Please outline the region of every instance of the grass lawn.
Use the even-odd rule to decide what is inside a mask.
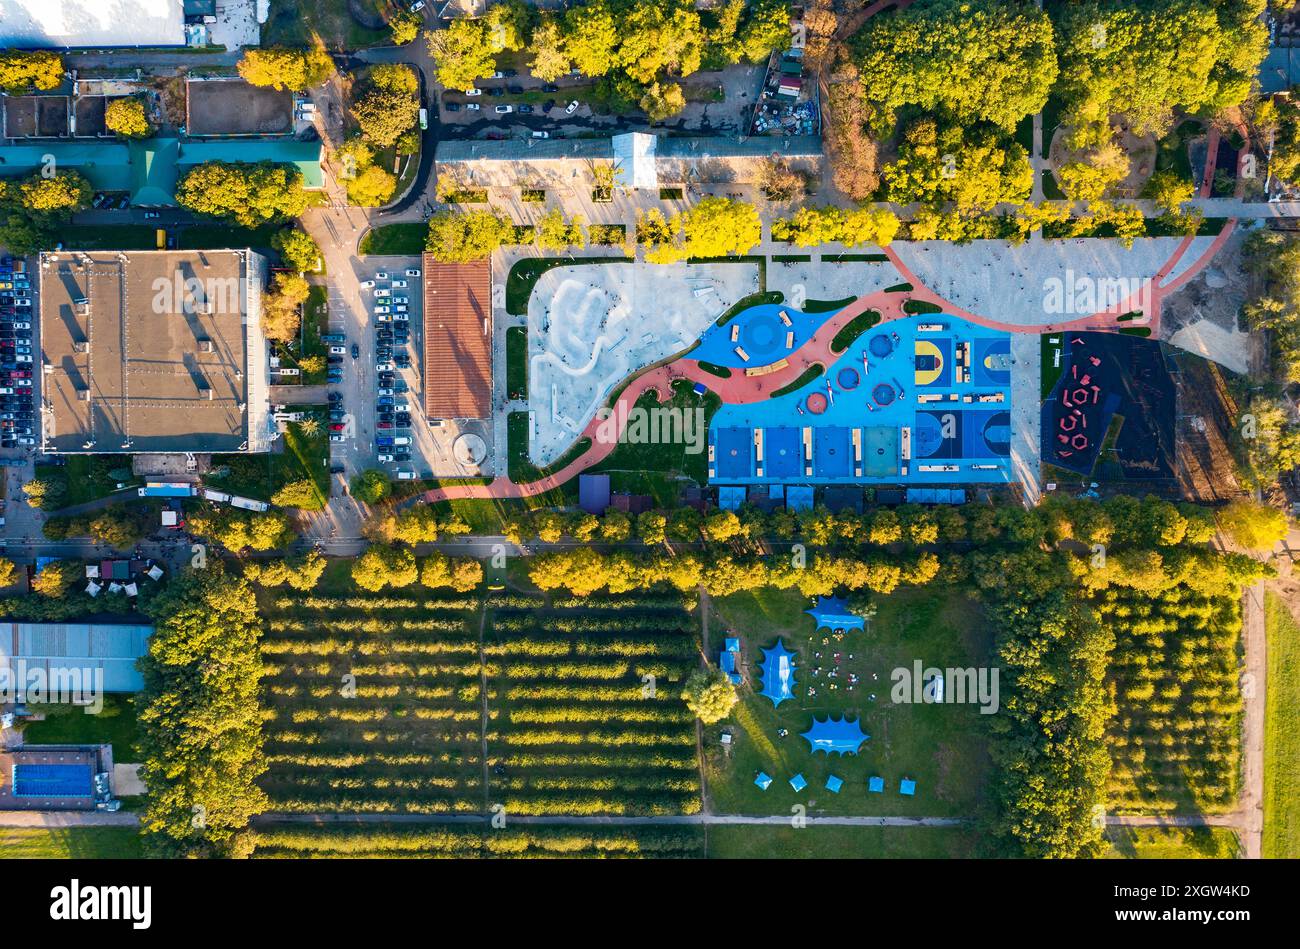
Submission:
[[[797,829],[790,826],[744,825],[715,825],[707,828],[707,856],[711,859],[823,859],[962,858],[974,856],[976,833],[965,827],[925,827],[807,826]]]
[[[1041,397],[1046,400],[1050,395],[1063,372],[1064,360],[1063,356],[1064,334],[1043,334],[1040,339]]]
[[[196,250],[241,248],[270,249],[272,235],[283,228],[283,225],[266,225],[256,228],[246,228],[231,224],[212,223],[186,226],[181,229],[177,240],[178,248]]]
[[[843,352],[857,339],[869,329],[878,323],[881,315],[875,310],[868,310],[855,317],[839,331],[831,341],[830,348],[832,352],[838,354]]]
[[[243,455],[229,455],[213,456],[214,469],[225,468],[226,473],[209,475],[206,482],[227,491],[259,500],[269,501],[278,490],[288,484],[305,479],[313,481],[317,489],[318,510],[326,505],[330,490],[328,426],[322,421],[315,435],[305,434],[298,423],[289,423],[283,435],[283,450],[259,456]]]
[[[148,225],[89,226],[83,225],[66,225],[58,229],[56,238],[64,244],[66,249],[97,250],[108,249],[119,250],[149,250],[157,248],[156,228]]]
[[[703,409],[702,425],[691,422],[690,436],[695,440],[693,444],[681,436],[685,428],[673,422],[672,441],[651,443],[622,441],[608,457],[589,471],[594,472],[620,472],[634,474],[686,475],[702,486],[707,482],[707,430],[710,419],[721,406],[723,400],[711,390],[702,397],[694,394],[692,384],[686,381],[673,383],[672,397],[662,408],[682,411],[681,419],[699,419],[694,410]],[[648,412],[661,406],[653,393],[645,393],[635,402],[635,407]]]
[[[527,313],[528,302],[536,282],[547,271],[556,267],[592,264],[624,263],[630,262],[632,258],[618,257],[565,257],[555,258],[526,258],[515,263],[510,270],[506,284],[506,309],[510,315],[523,315]]]
[[[533,464],[529,457],[529,417],[528,412],[510,412],[507,421],[508,451],[508,477],[517,484],[528,483],[539,480],[564,467],[589,449],[591,444],[590,439],[583,437],[576,442],[556,462],[544,469],[540,468]]]
[[[272,0],[270,14],[262,29],[262,45],[267,46],[277,45],[306,46],[318,39],[333,50],[354,49],[388,41],[391,36],[390,31],[369,29],[356,22],[349,14],[347,0]],[[388,6],[380,0],[363,0],[363,5],[374,10],[383,10]]]
[[[981,804],[987,769],[987,717],[971,704],[894,704],[890,700],[892,670],[922,661],[925,667],[988,666],[992,635],[979,606],[955,588],[932,586],[901,590],[877,600],[878,611],[867,631],[849,631],[838,643],[828,629],[814,634],[812,619],[802,612],[811,602],[797,592],[771,588],[714,599],[710,623],[708,658],[715,662],[725,634],[740,636],[745,684],[739,688],[741,700],[726,723],[705,729],[704,747],[710,795],[717,813],[786,814],[794,803],[805,804],[811,813],[970,817]],[[813,715],[861,715],[862,729],[870,736],[859,754],[832,758],[812,752],[800,734],[811,726]],[[771,647],[778,635],[797,656],[795,698],[776,708],[760,694],[760,647]],[[833,669],[835,652],[842,654],[841,677],[812,676],[812,668]],[[733,752],[724,755],[719,735],[725,726],[736,732]],[[916,797],[902,797],[897,789],[903,776],[918,781]],[[885,793],[867,793],[867,778],[875,774],[886,780]],[[754,778],[761,769],[776,779],[766,793],[754,785]],[[826,778],[833,773],[845,781],[838,795],[825,791]],[[787,781],[802,772],[809,786],[797,795]],[[848,672],[859,675],[857,690],[847,690]]]
[[[506,334],[506,383],[509,399],[526,399],[528,390],[528,327],[510,327]]]
[[[1191,828],[1125,827],[1111,826],[1104,833],[1109,847],[1103,857],[1109,859],[1231,859],[1239,856],[1240,844],[1235,832],[1229,828]]]
[[[88,455],[67,455],[65,465],[40,465],[36,470],[38,478],[64,483],[66,487],[65,495],[59,503],[61,507],[69,507],[87,503],[118,493],[118,484],[135,486],[141,483],[131,472],[130,461],[122,456]]]
[[[47,716],[45,720],[27,724],[23,729],[24,740],[30,744],[112,744],[114,762],[119,763],[134,763],[140,760],[135,744],[137,737],[137,726],[133,696],[111,694],[105,696],[103,709],[97,714],[87,714],[82,708],[70,705],[33,706],[33,711],[41,711]]]
[[[360,243],[359,251],[362,256],[371,255],[414,255],[423,253],[428,232],[427,224],[419,223],[397,223],[372,228],[364,235]]]
[[[1300,858],[1300,696],[1294,686],[1300,676],[1300,628],[1282,598],[1270,591],[1266,595],[1266,618],[1268,669],[1266,705],[1264,785],[1264,822],[1262,854],[1266,858]]]
[[[139,832],[133,827],[75,827],[53,828],[0,827],[0,859],[137,859],[141,857]]]

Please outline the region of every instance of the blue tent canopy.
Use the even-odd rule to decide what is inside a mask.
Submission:
[[[914,796],[916,785],[915,781],[910,779],[902,779],[900,782],[900,794],[911,796]]]
[[[827,780],[826,785],[827,790],[833,793],[839,793],[843,783],[842,779],[834,775],[830,775]]]
[[[859,720],[848,721],[844,716],[836,720],[828,715],[826,719],[818,721],[815,716],[811,728],[800,736],[810,742],[810,750],[814,753],[820,751],[829,754],[857,754],[861,746],[870,736],[861,731]]]
[[[789,782],[794,790],[798,792],[802,791],[807,785],[807,782],[801,773],[791,778]]]
[[[870,776],[868,783],[868,792],[883,793],[884,789],[884,781],[882,777],[876,776]]]
[[[763,656],[761,667],[761,675],[763,682],[761,694],[769,698],[778,707],[782,701],[794,698],[795,672],[794,653],[786,650],[780,638],[770,649],[761,649]]]
[[[726,637],[724,643],[724,647],[726,651],[736,653],[740,652],[740,641],[738,637]]]
[[[773,781],[772,776],[760,771],[756,778],[754,783],[762,790],[766,791]]]
[[[803,611],[814,617],[818,629],[824,628],[841,629],[864,629],[865,619],[852,614],[849,610],[846,601],[840,598],[819,597],[815,608]]]

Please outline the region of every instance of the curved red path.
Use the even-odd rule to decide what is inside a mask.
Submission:
[[[702,370],[696,360],[686,357],[642,373],[625,388],[613,406],[614,426],[621,437],[623,421],[638,399],[652,390],[662,403],[670,394],[673,381],[702,382],[730,405],[759,401],[799,378],[813,364],[828,366],[843,355],[830,352],[830,345],[838,331],[866,310],[874,310],[881,314],[881,323],[912,317],[902,309],[909,299],[931,303],[949,313],[979,325],[1006,332],[1039,334],[1073,330],[1115,330],[1132,323],[1118,323],[1117,316],[1138,308],[1138,300],[1127,299],[1109,310],[1074,319],[1046,325],[1024,325],[997,321],[965,310],[926,287],[889,246],[884,252],[913,290],[905,293],[878,291],[860,297],[827,320],[807,342],[788,357],[786,367],[762,376],[746,376],[741,372],[724,379]],[[581,456],[541,480],[518,485],[503,474],[486,485],[458,485],[432,489],[419,496],[426,502],[461,499],[523,498],[556,489],[606,458],[617,447],[618,441],[599,438],[597,432],[610,427],[608,421],[595,417],[576,440],[589,439],[592,445]],[[1230,220],[1205,253],[1169,285],[1160,285],[1191,246],[1193,237],[1186,237],[1152,280],[1149,300],[1139,301],[1152,312],[1142,324],[1158,335],[1161,299],[1183,285],[1210,261],[1232,233],[1236,220]]]

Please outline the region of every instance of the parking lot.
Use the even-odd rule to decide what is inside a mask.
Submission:
[[[32,452],[39,441],[39,427],[35,412],[36,362],[35,326],[37,322],[34,283],[24,260],[5,257],[0,262],[0,449]]]
[[[404,472],[409,478],[455,477],[491,474],[490,460],[479,464],[456,444],[464,434],[477,435],[491,447],[491,428],[483,422],[444,422],[431,424],[424,415],[422,392],[424,341],[422,276],[419,256],[386,256],[357,262],[355,271],[360,303],[350,303],[344,290],[331,279],[329,287],[330,344],[344,350],[330,354],[333,381],[328,385],[331,403],[331,464],[345,468],[341,474],[347,479],[368,468],[381,467],[397,480]],[[405,297],[406,303],[387,302]],[[405,355],[405,365],[397,363]]]

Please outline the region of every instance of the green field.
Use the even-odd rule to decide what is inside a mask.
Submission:
[[[320,420],[315,434],[305,433],[299,423],[288,423],[282,437],[282,450],[259,455],[213,455],[214,472],[221,468],[225,470],[209,476],[205,481],[210,485],[240,495],[269,502],[278,490],[288,484],[302,480],[310,480],[315,486],[316,506],[307,509],[322,510],[328,501],[330,489],[328,427]],[[311,407],[291,406],[290,410]]]
[[[802,613],[812,603],[796,591],[765,590],[714,599],[709,631],[709,660],[715,663],[725,635],[740,636],[746,684],[738,688],[742,699],[727,722],[705,729],[705,757],[710,796],[718,813],[786,814],[794,803],[806,805],[811,813],[969,817],[981,804],[988,764],[986,747],[989,719],[972,704],[894,704],[891,700],[891,671],[921,660],[926,668],[988,666],[992,635],[980,607],[960,592],[938,585],[899,591],[876,600],[878,611],[867,631],[848,631],[837,641],[829,630],[814,632],[812,618]],[[818,715],[858,717],[869,738],[858,755],[835,757],[812,753],[801,735]],[[761,648],[771,647],[779,635],[787,648],[797,653],[795,698],[776,707],[760,691]],[[897,791],[902,777],[918,781],[916,797],[903,797]],[[876,774],[886,780],[885,793],[868,793],[867,778]],[[733,751],[725,753],[719,737],[724,728],[735,732]],[[833,773],[845,782],[838,795],[825,790],[826,779]],[[775,778],[767,792],[753,782],[759,770]],[[800,772],[809,786],[797,794],[787,781]],[[848,689],[848,673],[859,676],[857,688]],[[837,678],[826,674],[839,666]]]
[[[3,827],[0,831],[0,859],[137,859],[141,857],[139,832],[133,827],[111,827],[23,828]]]
[[[1266,858],[1300,858],[1300,697],[1295,684],[1300,680],[1300,628],[1281,597],[1270,591],[1266,595],[1266,616],[1268,671],[1267,679],[1264,772],[1264,824],[1261,855]]]
[[[129,459],[115,455],[67,455],[63,465],[37,465],[36,474],[39,479],[63,484],[65,491],[58,503],[58,507],[70,507],[88,503],[134,487],[142,483],[132,473]],[[119,484],[125,485],[123,489],[118,488]]]
[[[157,248],[157,228],[147,225],[64,225],[57,230],[56,239],[64,244],[66,249],[94,250],[151,250]]]
[[[1193,828],[1125,827],[1111,826],[1105,833],[1108,848],[1103,857],[1110,859],[1231,859],[1240,856],[1240,844],[1234,831],[1228,828]]]
[[[528,390],[528,327],[510,327],[506,333],[506,383],[509,399],[526,399]]]
[[[609,472],[614,489],[653,494],[661,505],[675,501],[677,491],[675,480],[682,475],[701,485],[707,484],[707,431],[709,422],[722,403],[721,398],[711,391],[702,397],[694,394],[691,382],[682,380],[672,384],[672,396],[661,408],[681,411],[680,419],[692,418],[691,440],[677,436],[684,431],[684,425],[674,430],[674,436],[670,441],[642,442],[621,441],[612,453],[588,472]],[[655,393],[645,393],[635,402],[635,408],[648,412],[661,407]],[[696,424],[696,409],[703,409],[703,426]]]
[[[332,50],[355,49],[387,41],[391,35],[388,30],[375,30],[363,26],[351,17],[346,0],[272,0],[270,13],[261,33],[261,41],[264,46],[278,45],[303,46],[319,41]],[[362,5],[371,10],[382,11],[387,9],[387,4],[379,0],[362,0]]]
[[[714,825],[707,828],[707,854],[710,859],[832,859],[965,858],[974,856],[977,839],[975,831],[964,827],[892,827],[808,825],[803,827],[756,825]]]
[[[371,255],[418,255],[424,251],[428,230],[424,223],[399,223],[375,227],[366,232],[360,243],[359,252],[362,256]]]
[[[88,714],[80,707],[69,705],[33,706],[31,711],[45,713],[46,720],[28,723],[23,730],[24,741],[31,744],[101,744],[107,742],[113,746],[113,758],[116,763],[132,763],[140,760],[135,745],[137,729],[133,696],[111,694],[105,696],[102,710],[97,714]]]

